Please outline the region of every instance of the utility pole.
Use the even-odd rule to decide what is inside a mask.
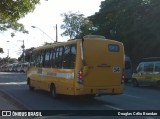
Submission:
[[[25,57],[24,53],[25,49],[23,48],[25,48],[24,44],[24,40],[22,41],[23,43],[22,47],[23,49],[23,64],[25,61]]]
[[[9,49],[7,49],[8,51],[8,56],[7,56],[9,59]]]
[[[8,51],[7,62],[8,64],[9,62],[9,49],[7,49]]]
[[[56,42],[58,42],[58,35],[57,24],[56,25]]]
[[[23,64],[25,61],[25,54],[24,56],[25,49],[24,40],[17,40],[20,41],[23,43],[21,47],[23,49],[22,52],[23,50],[22,56],[23,54]]]

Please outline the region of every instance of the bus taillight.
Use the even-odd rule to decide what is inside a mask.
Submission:
[[[83,73],[84,72],[80,71],[78,73],[78,83],[82,84],[83,82]]]
[[[124,72],[124,68],[122,72],[121,83],[123,84],[125,79]]]

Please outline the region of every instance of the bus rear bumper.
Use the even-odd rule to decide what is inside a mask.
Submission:
[[[96,96],[105,95],[116,95],[124,93],[123,92],[123,86],[113,86],[115,87],[111,86],[113,87],[87,87],[82,89],[78,89],[78,87],[75,92],[77,93],[74,95],[98,95]]]

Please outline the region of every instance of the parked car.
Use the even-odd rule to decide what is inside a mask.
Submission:
[[[6,64],[4,64],[0,66],[0,71],[3,72],[5,71]]]
[[[23,63],[22,66],[22,72],[26,73],[29,67],[29,63],[27,62],[25,63]]]
[[[9,72],[13,72],[13,64],[9,64],[8,66],[8,70]]]
[[[23,72],[23,65],[24,64],[21,63],[17,64],[17,72]]]
[[[13,72],[17,72],[18,63],[13,63]]]
[[[133,86],[146,85],[150,85],[160,87],[160,58],[144,58],[139,64],[135,72],[133,73],[132,78],[133,78],[132,80]]]

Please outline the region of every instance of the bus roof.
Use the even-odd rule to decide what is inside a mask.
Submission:
[[[53,48],[59,46],[65,45],[73,43],[75,43],[80,40],[83,40],[81,39],[69,39],[68,41],[64,42],[56,42],[50,45],[41,46],[36,48],[37,49],[32,50],[34,51],[32,52],[37,51],[44,49]],[[121,43],[121,42],[109,39],[107,39],[103,36],[97,35],[87,35],[83,37],[84,41],[85,39],[88,40],[93,40],[91,39],[98,40],[107,40],[112,41],[117,43]]]
[[[77,42],[78,39],[74,39],[76,40],[70,40],[66,42],[56,42],[50,45],[40,46],[33,50],[33,52],[36,51],[44,49],[53,48],[59,46],[65,45]]]

